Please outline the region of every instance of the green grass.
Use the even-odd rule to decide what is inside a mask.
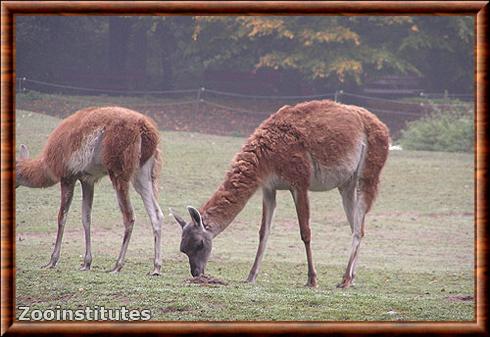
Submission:
[[[141,201],[133,191],[132,198],[137,218],[123,271],[118,275],[105,273],[114,265],[122,241],[123,229],[121,218],[110,182],[105,178],[96,187],[92,225],[93,271],[78,272],[84,250],[81,220],[81,193],[78,185],[66,227],[59,267],[53,270],[40,270],[40,266],[48,262],[55,237],[60,188],[54,187],[42,190],[17,188],[16,296],[17,306],[30,306],[34,309],[92,307],[96,305],[111,308],[125,306],[130,309],[150,309],[154,320],[475,320],[475,302],[459,300],[457,296],[474,296],[474,163],[472,154],[432,152],[396,151],[391,153],[382,176],[379,198],[367,219],[367,233],[362,242],[356,286],[346,290],[336,289],[346,265],[351,243],[350,232],[337,191],[310,194],[314,260],[319,275],[319,288],[310,289],[303,286],[307,279],[306,259],[291,198],[287,192],[278,192],[278,206],[262,268],[255,285],[243,283],[255,256],[261,211],[260,193],[254,196],[230,227],[215,239],[207,273],[229,282],[224,286],[201,286],[184,282],[190,275],[187,259],[179,250],[180,228],[169,216],[165,216],[163,247],[164,264],[162,277],[151,277],[146,275],[152,268],[153,242],[151,229]],[[162,173],[160,203],[165,212],[171,206],[185,216],[185,205],[200,206],[220,183],[233,156],[245,139],[179,132],[162,132],[162,145],[165,161]],[[48,135],[60,120],[24,111],[17,111],[17,144],[26,143],[32,154],[38,154]]]

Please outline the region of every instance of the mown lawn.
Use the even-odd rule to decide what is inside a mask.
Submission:
[[[35,309],[92,307],[150,309],[153,320],[447,320],[452,321],[475,320],[474,287],[474,163],[472,154],[393,151],[383,173],[379,198],[367,219],[367,234],[362,242],[356,286],[346,290],[336,289],[346,265],[351,244],[350,233],[337,191],[310,194],[311,201],[314,259],[319,276],[319,288],[306,288],[306,259],[290,194],[279,191],[277,210],[263,266],[255,285],[243,283],[253,262],[257,246],[261,207],[260,192],[255,195],[230,227],[216,238],[207,273],[228,282],[225,286],[202,286],[185,282],[190,276],[187,259],[179,250],[180,228],[169,216],[165,216],[163,246],[164,264],[162,277],[151,277],[146,275],[152,268],[153,242],[152,231],[141,201],[136,193],[131,193],[137,219],[123,271],[117,275],[105,273],[113,266],[122,242],[123,227],[115,196],[107,177],[96,186],[92,226],[93,270],[85,273],[78,270],[84,250],[81,216],[81,192],[78,186],[66,227],[59,267],[53,270],[40,269],[49,259],[56,234],[59,190],[57,186],[42,190],[18,188],[16,199],[16,305]],[[162,132],[162,147],[165,162],[161,179],[160,203],[165,212],[171,206],[186,216],[185,205],[200,206],[220,183],[232,158],[245,139],[183,132]],[[27,144],[34,155],[40,152],[47,136],[60,120],[31,112],[17,111],[17,144]]]

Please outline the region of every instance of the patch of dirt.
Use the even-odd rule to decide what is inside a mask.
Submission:
[[[403,216],[412,217],[428,217],[432,218],[451,217],[469,217],[474,216],[474,212],[458,212],[454,211],[444,212],[434,212],[430,213],[412,212],[400,212],[396,211],[394,212],[387,212],[377,213],[375,217],[384,218],[399,217]]]
[[[474,216],[474,213],[472,212],[460,212],[450,211],[452,212],[448,212],[432,213],[422,214],[422,216],[426,216],[434,218],[447,217],[459,216],[462,217],[470,217]]]
[[[169,313],[180,312],[189,311],[189,308],[185,307],[180,307],[170,306],[168,307],[160,308],[160,312],[163,313]]]
[[[36,298],[33,297],[28,295],[25,296],[21,295],[17,295],[16,298],[17,305],[31,305],[37,303],[42,303],[43,301],[42,299]]]
[[[124,294],[119,293],[115,295],[113,299],[118,301],[123,304],[128,305],[131,303],[130,298],[128,297]]]
[[[67,302],[69,300],[74,296],[74,294],[68,293],[64,294],[59,294],[58,296],[44,297],[35,297],[28,295],[18,295],[16,296],[16,300],[17,304],[28,305],[32,305],[38,303],[44,303],[49,300],[55,300],[61,303]]]
[[[454,295],[446,297],[447,300],[452,302],[465,301],[473,301],[474,299],[474,297],[469,295]]]
[[[200,276],[199,276],[187,279],[186,282],[189,283],[204,285],[227,285],[228,283],[208,275],[202,275]]]

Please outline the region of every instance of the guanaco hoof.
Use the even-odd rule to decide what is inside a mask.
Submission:
[[[54,269],[56,267],[56,263],[54,263],[50,262],[46,264],[41,266],[40,268],[43,269]]]
[[[337,288],[340,288],[345,289],[351,287],[349,286],[354,286],[354,280],[350,278],[344,278],[342,282],[338,284],[337,283]]]
[[[305,285],[305,287],[313,288],[317,288],[318,286],[317,282],[316,281],[312,282],[308,281]]]
[[[206,275],[201,275],[199,276],[190,278],[186,280],[186,282],[191,283],[205,285],[227,285],[227,283],[223,281],[213,277]]]
[[[120,266],[116,265],[115,267],[110,270],[107,271],[108,273],[117,274],[121,271],[122,267],[123,266]]]

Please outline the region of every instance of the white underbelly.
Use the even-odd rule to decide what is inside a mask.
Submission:
[[[310,191],[327,191],[333,189],[342,185],[350,179],[354,175],[356,167],[353,167],[350,165],[335,167],[327,167],[316,164],[312,164],[311,175],[310,177],[309,188]]]
[[[107,174],[106,168],[100,165],[96,165],[98,166],[93,166],[87,167],[87,169],[79,173],[80,179],[81,180],[89,182],[96,182]]]
[[[312,164],[312,168],[310,174],[310,179],[308,189],[311,191],[327,191],[342,185],[352,177],[357,167],[339,167],[331,168]],[[266,180],[265,187],[277,190],[290,190],[294,182],[289,182],[275,175],[272,175]]]

